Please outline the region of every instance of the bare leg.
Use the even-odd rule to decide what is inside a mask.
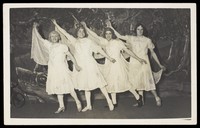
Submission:
[[[87,104],[86,107],[81,111],[84,112],[88,110],[92,110],[91,101],[91,92],[89,91],[85,91],[86,103]]]
[[[80,112],[82,109],[81,103],[77,96],[76,92],[73,90],[72,89],[70,95],[71,93],[71,95],[74,99],[76,103],[78,111]]]
[[[154,96],[156,101],[156,105],[159,106],[161,106],[161,100],[159,96],[157,94],[156,90],[151,90],[151,92]]]
[[[133,106],[141,107],[143,104],[143,100],[142,102],[143,96],[139,94],[134,90],[136,89],[132,87],[129,91],[134,95],[137,101],[137,104]]]
[[[114,105],[113,105],[111,100],[105,87],[101,87],[103,88],[100,88],[101,92],[103,93],[106,98],[110,111],[114,110]]]
[[[111,96],[113,104],[117,104],[116,97],[116,93],[111,93]]]
[[[59,104],[59,108],[58,109],[55,113],[65,112],[64,111],[65,109],[63,97],[63,94],[57,94],[57,96]]]
[[[59,106],[60,108],[64,107],[64,105],[63,94],[57,94],[58,102],[59,102]]]
[[[139,98],[140,98],[138,93],[137,93],[133,87],[129,90],[135,97],[137,101]]]

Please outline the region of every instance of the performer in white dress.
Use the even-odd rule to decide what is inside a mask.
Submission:
[[[101,88],[100,89],[106,98],[107,102],[108,102],[109,108],[111,111],[115,108],[114,107],[111,100],[105,87],[107,84],[101,72],[100,71],[96,61],[92,56],[93,52],[97,53],[97,52],[102,54],[104,56],[109,60],[114,63],[116,61],[115,60],[108,56],[99,46],[94,43],[88,37],[87,39],[87,34],[84,28],[85,27],[81,27],[77,28],[76,35],[74,36],[78,36],[76,38],[71,35],[68,33],[57,24],[55,20],[52,20],[55,25],[60,32],[66,36],[69,41],[70,39],[71,44],[73,44],[74,50],[73,54],[76,59],[78,64],[81,66],[82,70],[79,72],[74,71],[75,75],[74,79],[76,83],[75,85],[75,89],[82,90],[86,91],[85,92],[87,106],[82,110],[84,112],[88,110],[92,110],[91,101],[91,90],[93,90],[99,88]]]
[[[124,36],[120,35],[117,31],[114,30],[117,37],[121,39],[126,40],[131,46],[133,52],[141,58],[145,60],[147,63],[146,65],[142,65],[137,61],[133,58],[130,59],[129,70],[129,78],[132,84],[135,86],[139,93],[140,94],[143,96],[143,91],[151,91],[155,98],[157,107],[158,106],[161,106],[161,100],[159,96],[157,95],[156,88],[155,84],[160,80],[162,72],[166,68],[162,65],[161,65],[153,49],[154,49],[154,44],[150,41],[152,40],[148,38],[143,35],[144,30],[143,32],[144,27],[142,24],[138,24],[135,29],[136,33],[137,36],[127,36],[129,35]],[[161,70],[156,73],[152,72],[151,67],[148,56],[148,50],[150,50],[152,56],[157,63],[160,67]],[[114,29],[111,25],[110,21],[108,21],[107,24],[110,27]],[[144,101],[143,99],[143,103],[144,105]]]
[[[58,109],[55,113],[65,112],[64,111],[65,109],[64,102],[63,98],[64,94],[71,94],[71,95],[75,100],[77,107],[78,111],[82,110],[81,104],[78,98],[74,89],[74,85],[70,71],[68,68],[68,66],[66,58],[67,56],[71,59],[74,64],[77,71],[79,71],[82,69],[77,65],[76,61],[69,51],[67,45],[63,44],[60,40],[61,38],[58,32],[54,31],[52,31],[49,35],[49,40],[43,39],[39,33],[37,29],[38,25],[38,23],[34,23],[33,27],[32,36],[32,41],[31,58],[33,58],[35,62],[41,65],[48,65],[48,72],[46,86],[46,91],[49,95],[54,94],[56,94],[58,99],[59,104],[59,108]]]
[[[114,35],[114,31],[110,28],[105,28],[104,31],[104,38],[99,36],[94,32],[87,27],[85,23],[86,22],[82,22],[83,25],[86,29],[88,33],[92,39],[97,40],[94,42],[96,42],[102,47],[103,47],[108,55],[116,60],[116,62],[115,63],[111,63],[110,61],[105,60],[105,64],[103,67],[103,73],[107,83],[109,84],[106,87],[109,93],[111,93],[112,100],[114,105],[117,106],[116,95],[116,93],[120,93],[122,92],[129,91],[135,96],[138,103],[138,107],[140,107],[142,104],[142,98],[135,90],[134,86],[132,86],[128,78],[128,64],[124,57],[122,55],[122,50],[126,51],[130,56],[134,58],[142,64],[143,63],[145,63],[145,61],[136,56],[136,55],[126,48],[126,47],[121,40],[115,38],[117,37]]]

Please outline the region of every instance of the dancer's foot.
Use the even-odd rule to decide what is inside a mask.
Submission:
[[[113,104],[115,109],[117,106],[118,108],[118,104]],[[108,104],[107,106],[106,104],[105,108],[109,108]]]
[[[156,97],[156,105],[159,107],[162,105],[160,97]]]
[[[139,99],[137,101],[137,105],[138,103],[137,107],[141,107],[143,104],[143,99],[142,95],[139,95]]]
[[[65,107],[59,107],[57,111],[54,113],[57,114],[65,111]]]
[[[138,107],[138,103],[136,103],[131,106]]]
[[[90,105],[89,107],[87,106],[81,111],[84,112],[85,112],[89,110],[92,110],[92,107]]]

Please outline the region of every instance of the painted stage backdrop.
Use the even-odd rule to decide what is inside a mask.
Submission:
[[[42,102],[56,102],[55,96],[48,96],[45,90],[46,71],[46,67],[39,65],[35,73],[33,71],[37,64],[30,58],[31,51],[32,31],[33,22],[37,22],[40,24],[39,31],[43,38],[48,39],[48,35],[50,31],[54,30],[54,26],[50,19],[55,19],[61,27],[71,34],[75,33],[74,23],[81,21],[85,21],[88,26],[95,31],[98,35],[102,35],[103,29],[105,26],[105,20],[109,19],[116,30],[123,35],[135,35],[134,28],[137,23],[142,23],[147,29],[148,35],[152,40],[155,45],[155,50],[161,62],[166,68],[167,70],[163,73],[162,78],[157,85],[158,90],[161,96],[180,95],[178,94],[191,95],[191,51],[190,46],[191,42],[190,29],[190,9],[138,9],[102,8],[12,8],[10,11],[10,43],[9,41],[12,51],[11,66],[16,65],[18,80],[23,91],[29,100],[34,100]],[[154,71],[158,71],[158,66],[151,58],[152,67]],[[103,63],[104,59],[97,59],[98,63]],[[72,69],[72,64],[69,60],[69,68]],[[11,70],[12,75],[15,70]],[[126,57],[127,61],[130,58]]]

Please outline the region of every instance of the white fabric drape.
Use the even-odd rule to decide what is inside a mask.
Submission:
[[[31,58],[37,63],[41,65],[46,65],[48,64],[49,54],[49,48],[47,40],[45,40],[41,38],[40,39],[40,35],[38,35],[38,33],[36,29],[37,28],[33,28],[32,33],[32,41],[31,54]]]

